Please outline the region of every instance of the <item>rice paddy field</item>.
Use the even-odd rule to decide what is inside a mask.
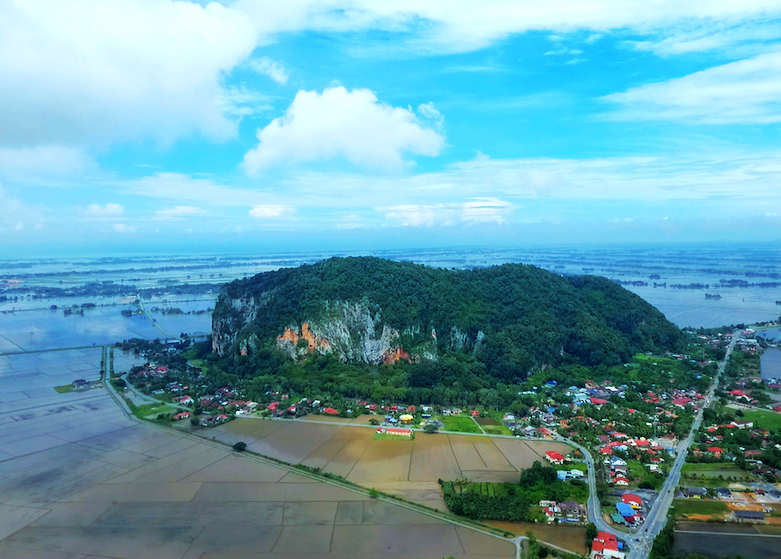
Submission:
[[[246,442],[249,450],[294,464],[302,464],[341,476],[355,483],[390,493],[445,511],[437,479],[450,480],[464,477],[474,481],[515,481],[519,479],[520,471],[543,459],[544,454],[548,449],[566,453],[570,450],[567,445],[553,441],[530,441],[461,435],[417,433],[414,440],[376,440],[373,429],[342,424],[309,423],[305,421],[278,421],[246,418],[230,422],[209,431],[210,435],[230,444],[239,441]]]
[[[105,389],[59,393],[53,389],[76,378],[95,379],[99,373],[101,351],[90,349],[7,356],[0,356],[0,385],[5,389],[0,404],[0,556],[4,559],[118,559],[299,558],[350,559],[358,556],[384,559],[453,557],[457,559],[510,559],[516,555],[512,542],[319,480],[298,471],[177,430],[141,421],[125,414]],[[365,446],[363,440],[349,436],[353,430],[371,436],[372,429],[319,425],[303,431],[300,426],[274,422],[276,435],[265,443],[288,458],[308,455],[325,441],[332,441],[315,454],[323,463],[359,478],[377,479],[372,463],[396,456],[395,462],[388,462],[387,471],[399,470],[398,479],[407,480],[411,459],[389,452],[385,444]]]

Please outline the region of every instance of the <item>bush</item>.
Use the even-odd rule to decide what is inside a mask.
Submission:
[[[429,433],[429,434],[436,433],[438,430],[438,426],[435,424],[430,422],[425,424],[423,428],[424,432]]]
[[[240,441],[235,443],[232,447],[235,451],[240,452],[242,452],[246,450],[247,446],[246,442]]]

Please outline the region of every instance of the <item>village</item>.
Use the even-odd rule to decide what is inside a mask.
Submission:
[[[595,458],[596,487],[603,519],[619,533],[642,526],[696,413],[705,405],[706,395],[716,373],[716,363],[732,337],[724,331],[696,335],[696,345],[687,354],[637,355],[633,361],[614,368],[539,371],[518,387],[518,400],[505,410],[471,407],[420,405],[363,400],[335,401],[271,389],[252,401],[237,386],[214,386],[193,362],[173,369],[151,357],[145,365],[133,368],[126,377],[132,387],[173,407],[153,419],[181,424],[183,429],[208,428],[239,418],[358,423],[375,429],[375,439],[413,439],[417,433],[457,433],[532,440],[571,441],[588,449]],[[707,517],[725,522],[765,522],[777,519],[779,463],[767,457],[779,455],[778,429],[765,428],[750,418],[755,412],[778,418],[777,410],[755,408],[780,387],[763,383],[756,373],[754,361],[745,361],[761,352],[760,344],[745,330],[713,406],[704,410],[704,421],[685,463],[672,511],[683,518],[698,518],[698,510],[719,510]],[[536,503],[542,523],[585,525],[589,522],[584,501],[541,499]],[[568,453],[546,451],[544,458],[561,482],[583,484],[588,469],[581,452],[574,448]],[[601,533],[591,541],[592,557],[622,557],[623,540]]]

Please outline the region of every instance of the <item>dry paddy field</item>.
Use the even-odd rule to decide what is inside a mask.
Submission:
[[[372,429],[341,423],[322,423],[297,420],[277,421],[254,419],[240,419],[211,430],[209,434],[225,442],[232,443],[241,440],[247,443],[249,449],[261,454],[296,464],[300,463],[342,476],[355,483],[389,492],[445,511],[437,480],[466,477],[472,480],[487,481],[516,481],[520,471],[532,465],[535,460],[542,460],[547,449],[567,453],[570,449],[566,444],[552,441],[530,441],[462,435],[416,433],[415,440],[374,440]]]

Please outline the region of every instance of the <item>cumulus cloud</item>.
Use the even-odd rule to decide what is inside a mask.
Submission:
[[[332,87],[320,93],[313,91],[299,91],[283,117],[278,118],[256,133],[260,144],[245,155],[243,165],[248,175],[255,175],[272,166],[285,162],[305,162],[338,158],[344,158],[356,165],[387,170],[398,170],[404,166],[406,154],[437,156],[444,146],[444,138],[435,130],[425,127],[418,115],[408,108],[393,107],[380,102],[372,91],[365,89],[348,90],[343,87]],[[431,107],[424,110],[430,115],[435,108]]]
[[[261,57],[261,58],[249,60],[247,64],[249,68],[258,73],[268,77],[278,84],[283,85],[287,83],[289,75],[286,69],[282,64],[267,57]]]
[[[119,216],[124,214],[124,207],[117,203],[107,203],[103,205],[93,203],[87,206],[84,212],[86,216],[93,218],[107,218]]]
[[[245,13],[216,3],[201,4],[168,0],[78,0],[71,2],[35,0],[0,2],[0,122],[0,145],[29,146],[33,145],[103,143],[151,138],[164,143],[195,132],[213,139],[226,139],[234,134],[235,123],[223,114],[220,103],[223,75],[245,60],[257,44],[257,30]]]
[[[761,124],[781,122],[781,50],[714,67],[679,78],[645,85],[603,97],[604,101],[617,105],[617,109],[607,116],[619,120],[673,120],[709,124],[732,124],[736,123]]]

